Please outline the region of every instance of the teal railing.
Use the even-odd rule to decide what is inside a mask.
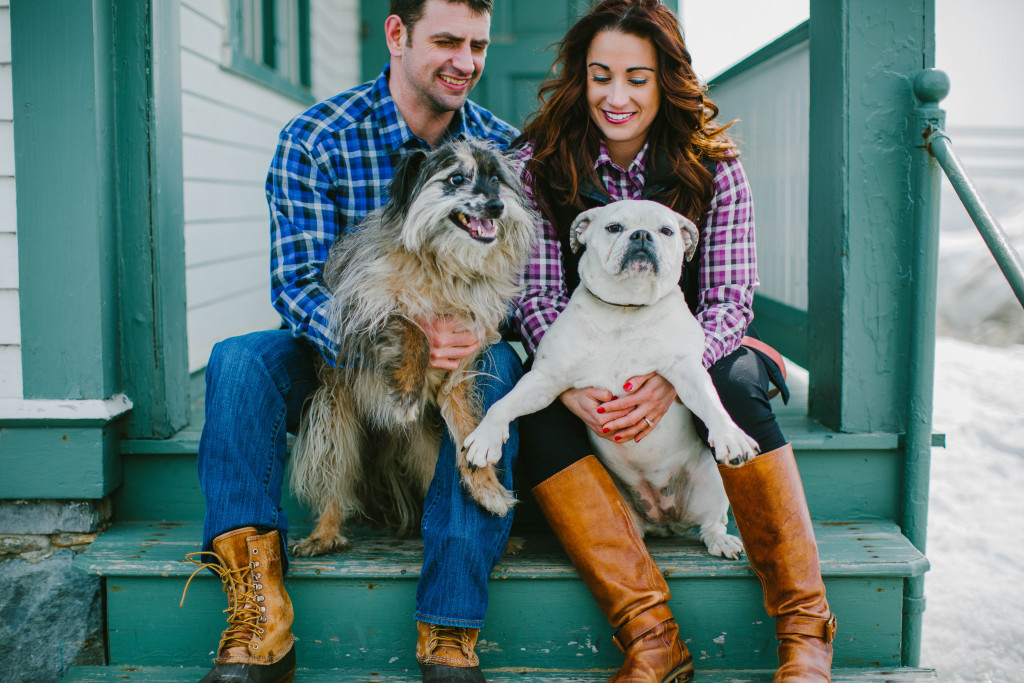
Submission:
[[[913,90],[920,104],[915,125],[922,142],[915,150],[915,240],[912,293],[913,314],[908,420],[905,443],[902,525],[904,534],[924,554],[926,541],[933,409],[937,269],[939,236],[938,225],[940,170],[945,173],[983,237],[1020,302],[1024,305],[1024,264],[966,173],[943,129],[945,114],[938,104],[949,92],[949,78],[943,71],[928,68],[915,77]],[[902,661],[905,666],[919,666],[924,606],[924,576],[906,579],[904,594]]]

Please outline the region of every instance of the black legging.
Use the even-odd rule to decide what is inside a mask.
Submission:
[[[737,425],[758,442],[761,453],[768,452],[785,445],[786,441],[777,423],[768,398],[769,376],[763,360],[754,351],[742,347],[718,361],[708,370],[725,408]],[[568,410],[557,398],[553,404],[538,412],[520,419],[519,461],[524,465],[531,488],[542,482],[593,452],[585,423]],[[694,417],[698,433],[706,442],[707,430],[701,421]]]

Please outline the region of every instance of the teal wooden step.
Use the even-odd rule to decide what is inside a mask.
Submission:
[[[185,553],[197,550],[200,528],[196,523],[117,523],[74,561],[78,570],[106,578],[109,662],[123,666],[207,665],[224,624],[222,610],[226,605],[219,581],[205,570],[193,582],[183,608],[177,606],[192,565],[182,562]],[[357,530],[352,551],[330,557],[293,560],[286,585],[295,607],[299,657],[303,666],[328,669],[342,665],[375,672],[416,670],[413,648],[416,635],[413,613],[422,552],[421,539],[399,540],[387,533]],[[477,649],[485,667],[502,669],[538,668],[577,671],[615,668],[622,660],[611,639],[612,633],[581,580],[552,536],[537,533],[526,537],[526,548],[517,556],[503,558],[490,580],[491,603]],[[900,664],[900,631],[904,578],[925,572],[928,561],[887,521],[818,524],[815,528],[830,602],[841,625],[835,651],[835,667],[891,667]],[[648,546],[673,591],[671,605],[699,669],[769,670],[775,663],[774,626],[764,613],[760,585],[747,563],[710,557],[696,539],[651,539]]]
[[[792,366],[789,378],[792,397],[788,405],[775,398],[773,406],[784,434],[792,441],[804,483],[812,516],[822,520],[899,519],[903,463],[898,434],[844,434],[831,431],[807,417],[807,380],[805,371]],[[168,440],[128,440],[120,442],[125,484],[115,493],[116,517],[124,521],[200,520],[204,513],[204,503],[196,471],[196,455],[204,421],[204,383],[201,373],[194,376],[191,387],[193,399],[190,425]],[[292,521],[309,520],[309,512],[285,490],[283,506]],[[516,477],[516,485],[528,519],[531,515],[528,490],[524,490],[525,477]]]
[[[128,681],[139,683],[193,683],[205,675],[207,668],[147,667],[72,667],[61,683],[100,683]],[[294,683],[417,683],[421,680],[417,672],[387,673],[368,671],[298,669]],[[934,670],[902,668],[889,670],[867,669],[838,669],[833,676],[833,683],[937,683],[938,679]],[[603,683],[609,676],[609,672],[576,673],[572,672],[498,671],[484,670],[489,683]],[[771,683],[772,671],[702,671],[697,680],[701,683]]]

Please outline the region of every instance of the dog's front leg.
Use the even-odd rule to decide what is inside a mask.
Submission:
[[[757,443],[738,427],[725,410],[709,375],[699,357],[689,358],[674,364],[665,377],[672,383],[682,403],[703,421],[708,429],[708,441],[714,450],[715,458],[718,462],[733,465],[738,465],[754,457],[759,449]]]
[[[413,422],[417,419],[425,399],[426,379],[430,361],[430,350],[427,337],[419,327],[407,318],[397,316],[389,320],[383,331],[379,349],[381,349],[380,368],[389,389],[389,398],[396,407],[400,421]]]
[[[552,403],[562,392],[570,387],[554,381],[552,377],[541,371],[535,366],[532,370],[524,375],[510,392],[490,407],[480,424],[469,435],[462,444],[465,451],[468,462],[475,467],[485,467],[498,462],[502,453],[502,447],[509,436],[509,426],[512,421],[522,416],[537,412]]]
[[[478,411],[474,396],[474,384],[470,379],[450,384],[440,402],[441,414],[447,425],[455,444],[456,460],[463,482],[476,502],[484,508],[497,515],[505,516],[518,500],[498,480],[493,466],[479,467],[471,467],[466,459],[465,449],[459,448],[460,440],[476,428]]]

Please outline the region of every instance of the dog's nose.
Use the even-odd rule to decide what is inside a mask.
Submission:
[[[504,203],[499,199],[492,199],[485,204],[485,216],[488,218],[499,218],[504,210]]]
[[[630,235],[630,241],[639,241],[641,246],[651,243],[653,239],[652,235],[646,230],[638,230]]]

